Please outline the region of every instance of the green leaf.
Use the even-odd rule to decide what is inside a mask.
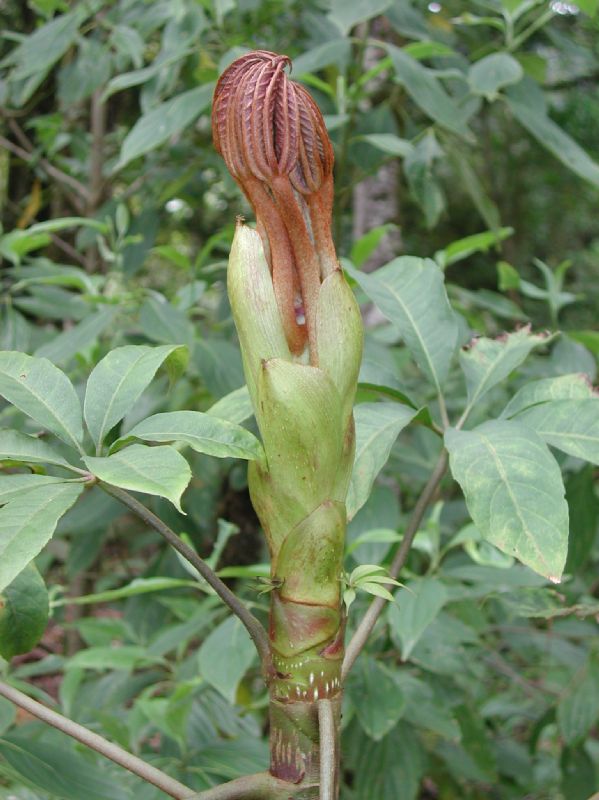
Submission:
[[[370,655],[366,654],[358,662],[357,667],[350,680],[349,693],[355,707],[358,719],[367,736],[374,741],[380,741],[389,731],[393,729],[403,714],[406,702],[403,692],[388,670]]]
[[[469,67],[468,80],[472,93],[484,96],[491,102],[498,96],[499,90],[508,85],[518,83],[522,78],[524,73],[521,65],[508,53],[497,52],[484,57]]]
[[[568,476],[566,483],[566,497],[570,511],[571,518],[577,521],[571,528],[568,555],[565,571],[570,574],[578,572],[593,557],[593,545],[595,541],[599,517],[599,499],[595,494],[595,483],[592,465],[586,465],[583,469]]]
[[[411,408],[392,402],[364,403],[355,407],[354,414],[356,429],[356,445],[354,465],[346,502],[348,519],[352,519],[369,497],[374,480],[388,459],[392,447],[402,429],[406,427],[418,412]]]
[[[194,337],[194,331],[193,326],[184,313],[167,301],[165,297],[157,292],[153,292],[151,296],[147,298],[140,310],[140,325],[143,332],[151,341],[168,344],[172,343],[190,345]]]
[[[415,581],[410,581],[408,585],[397,593],[395,599],[395,604],[389,606],[388,615],[390,625],[394,628],[402,644],[402,659],[407,660],[426,629],[435,619],[442,608],[449,598],[445,586],[438,580],[434,578],[425,578]]]
[[[0,393],[8,401],[46,428],[54,433],[71,446],[81,451],[80,443],[83,435],[81,406],[74,388],[65,374],[46,359],[33,357],[14,351],[0,352]]]
[[[377,583],[369,581],[359,583],[358,588],[363,591],[367,592],[367,593],[381,598],[389,602],[393,602],[394,598],[389,590]]]
[[[586,14],[591,17],[595,16],[599,8],[599,0],[580,0],[577,4],[578,8]]]
[[[370,543],[387,543],[389,544],[401,541],[401,535],[394,530],[387,528],[374,528],[359,535],[348,544],[346,548],[346,555],[352,554],[360,545]]]
[[[209,83],[182,93],[157,106],[141,116],[127,135],[123,143],[118,162],[113,171],[121,170],[128,162],[158,147],[174,135],[178,133],[193,122],[210,104],[214,87],[213,83]]]
[[[184,350],[181,346],[169,345],[155,347],[130,345],[114,349],[97,364],[88,379],[84,405],[84,414],[88,429],[95,443],[99,445],[112,428],[131,410],[141,394],[152,380],[159,367],[169,358],[174,358]]]
[[[482,535],[502,551],[517,558],[536,572],[554,582],[559,582],[566,560],[568,536],[568,510],[560,469],[545,444],[536,433],[518,422],[497,420],[485,423],[472,431],[447,430],[445,440],[450,455],[450,466],[453,475],[462,488],[472,520]]]
[[[144,445],[135,444],[108,457],[85,457],[83,460],[93,475],[106,482],[122,488],[163,497],[171,501],[180,512],[180,500],[191,478],[191,471],[187,462],[174,447],[168,446],[149,447]]]
[[[51,340],[38,347],[34,355],[38,357],[44,357],[57,364],[65,364],[74,356],[92,345],[111,323],[114,318],[115,312],[113,308],[106,308],[88,316],[72,328],[64,331]]]
[[[0,505],[3,505],[9,501],[23,496],[29,492],[42,486],[59,483],[64,483],[65,479],[62,478],[28,473],[29,474],[10,474],[6,475],[0,474]]]
[[[353,244],[350,256],[351,261],[356,267],[361,267],[375,251],[387,233],[397,228],[393,223],[388,223],[372,228]]]
[[[489,310],[498,317],[513,320],[525,320],[528,318],[516,304],[509,299],[500,294],[490,290],[482,289],[471,291],[455,286],[449,286],[450,296],[453,294],[458,302],[467,310],[473,307]]]
[[[194,451],[221,458],[229,457],[254,460],[263,458],[263,449],[257,438],[246,429],[233,423],[205,413],[185,410],[158,414],[145,419],[124,435],[112,446],[111,451],[119,448],[135,439],[157,442],[182,442],[190,446]]]
[[[576,331],[568,330],[568,337],[576,342],[581,344],[593,353],[597,357],[599,358],[599,331],[593,330],[582,330]]]
[[[379,134],[367,134],[359,137],[359,141],[364,141],[385,153],[395,156],[404,157],[412,153],[414,149],[413,144],[409,141],[401,138],[394,134],[385,133]]]
[[[424,768],[424,756],[416,733],[412,727],[401,721],[379,742],[362,738],[354,766],[354,800],[416,800]]]
[[[59,519],[75,502],[83,490],[82,483],[62,483],[43,486],[27,493],[24,501],[18,496],[11,500],[0,509],[0,592],[6,587],[42,549],[53,534]]]
[[[587,664],[583,675],[573,675],[571,685],[559,701],[557,708],[557,719],[560,732],[567,744],[573,744],[584,739],[599,717],[599,666],[593,658]]]
[[[204,680],[218,690],[231,704],[235,703],[237,688],[244,675],[255,659],[255,649],[247,631],[236,617],[230,616],[214,629],[202,644],[198,653],[198,662],[200,673]]]
[[[2,592],[0,596],[0,654],[4,659],[9,660],[16,655],[28,652],[38,643],[47,625],[49,614],[48,594],[43,579],[34,565],[29,563]]]
[[[163,577],[153,577],[151,578],[137,578],[121,588],[75,597],[70,596],[62,599],[53,601],[53,606],[59,606],[67,604],[82,605],[101,603],[108,603],[142,594],[177,588],[198,588],[198,582],[180,579]]]
[[[510,227],[505,227],[498,230],[486,231],[468,236],[453,242],[444,249],[435,253],[435,259],[442,269],[450,265],[467,258],[473,254],[479,252],[486,252],[491,248],[510,236],[514,233],[514,229]]]
[[[431,731],[446,739],[453,741],[459,741],[461,735],[459,726],[452,713],[448,703],[443,703],[434,693],[431,685],[435,681],[426,682],[417,678],[404,670],[397,670],[394,674],[394,679],[401,689],[406,700],[406,705],[403,715],[405,720],[426,731]]]
[[[145,647],[138,645],[118,645],[116,646],[105,646],[91,647],[80,651],[70,658],[68,664],[68,669],[117,670],[132,670],[139,665],[145,662],[155,660],[149,656]]]
[[[585,399],[576,399],[556,400],[531,407],[520,413],[517,418],[518,422],[536,432],[548,444],[576,457],[599,466],[599,395]]]
[[[380,565],[368,564],[361,564],[352,571],[349,578],[349,584],[353,585],[361,579],[367,576],[376,574],[386,572],[386,568]]]
[[[69,47],[74,43],[78,33],[78,26],[82,20],[81,7],[77,11],[58,16],[29,35],[24,37],[20,45],[11,52],[3,62],[3,66],[9,63],[16,65],[10,75],[11,80],[21,80],[41,74],[43,76],[64,54]]]
[[[238,424],[240,424],[250,418],[254,413],[248,389],[246,385],[236,389],[223,397],[211,406],[206,413],[212,416]]]
[[[376,273],[367,275],[351,268],[347,270],[386,317],[398,327],[405,342],[421,369],[438,390],[449,372],[452,357],[457,346],[458,326],[456,317],[449,303],[443,281],[443,274],[434,261],[408,256],[395,259]]]
[[[34,436],[27,435],[13,430],[0,429],[0,461],[6,460],[27,463],[37,463],[52,464],[72,469],[71,464],[54,451],[52,447],[42,440]]]
[[[347,38],[334,38],[317,46],[299,54],[293,61],[293,74],[301,76],[307,73],[314,73],[330,65],[342,65],[347,61],[350,54],[351,45]]]
[[[16,718],[17,708],[14,704],[4,697],[0,697],[0,736],[14,724]]]
[[[131,800],[132,795],[122,782],[117,782],[113,774],[107,773],[106,764],[99,765],[87,755],[79,754],[65,744],[60,746],[35,739],[30,735],[11,734],[4,735],[0,742],[0,754],[23,780],[26,784],[36,786],[45,794],[64,800]]]
[[[499,210],[486,188],[480,174],[481,170],[477,169],[473,164],[473,154],[456,140],[447,142],[444,138],[443,145],[445,150],[448,154],[459,179],[465,190],[469,195],[476,209],[489,229],[496,231],[500,228],[500,215]]]
[[[392,59],[397,79],[403,85],[412,99],[421,109],[425,114],[445,128],[468,140],[472,140],[472,135],[466,124],[467,115],[444,89],[440,80],[433,72],[422,65],[403,50],[393,45],[386,45],[387,50]]]
[[[489,390],[509,376],[511,372],[520,365],[534,348],[549,343],[552,338],[545,333],[535,334],[530,333],[530,325],[510,334],[505,334],[495,339],[483,337],[473,339],[470,345],[460,351],[459,360],[466,379],[469,408],[473,407]]]
[[[501,418],[511,418],[524,410],[537,405],[559,400],[588,399],[593,397],[593,390],[587,375],[583,373],[572,373],[561,376],[546,378],[528,383],[520,389],[508,403],[501,414]]]
[[[507,102],[514,116],[540,144],[552,153],[566,166],[580,177],[594,185],[599,187],[599,164],[590,157],[587,152],[548,116],[545,111],[526,101],[522,96],[508,93]]]
[[[331,9],[327,17],[336,24],[344,35],[347,35],[356,24],[366,21],[381,14],[392,5],[392,0],[332,0]]]

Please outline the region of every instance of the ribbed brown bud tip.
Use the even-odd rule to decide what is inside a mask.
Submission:
[[[291,63],[289,57],[265,51],[255,51],[238,58],[225,70],[217,84],[214,97],[212,121],[215,147],[253,207],[271,271],[274,289],[288,345],[293,355],[301,355],[308,342],[310,363],[318,364],[315,336],[316,304],[321,281],[338,267],[331,235],[333,151],[321,112],[307,91],[289,78],[285,70]]]
[[[319,191],[325,178],[332,173],[334,158],[332,148],[321,113],[309,94],[302,86],[290,80],[284,69],[292,64],[288,56],[265,51],[253,51],[235,60],[222,74],[215,89],[212,118],[213,136],[216,149],[222,155],[231,174],[242,183],[250,175],[268,183],[275,176],[288,175],[295,189],[304,195]]]

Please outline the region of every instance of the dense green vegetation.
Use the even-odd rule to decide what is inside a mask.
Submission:
[[[358,565],[390,566],[446,444],[451,467],[434,488],[395,593],[348,678],[342,715],[344,800],[590,800],[599,785],[598,525],[599,401],[593,390],[599,355],[599,87],[599,19],[596,0],[574,4],[531,0],[427,3],[414,0],[73,0],[6,1],[0,8],[0,215],[0,351],[0,418],[0,679],[152,763],[197,792],[268,766],[267,695],[251,639],[193,567],[165,544],[156,530],[83,473],[131,491],[200,555],[264,622],[271,590],[266,545],[249,499],[245,464],[261,453],[225,288],[226,265],[236,217],[252,213],[211,143],[210,108],[215,82],[227,64],[250,48],[290,54],[294,78],[309,88],[323,112],[336,153],[334,242],[364,312],[365,344],[355,413],[358,451],[348,498],[349,525],[345,564],[348,642],[381,584]],[[24,800],[157,800],[167,795],[0,699],[0,798]],[[150,426],[149,416],[210,409],[203,440]],[[37,399],[23,390],[18,377],[36,369]]]

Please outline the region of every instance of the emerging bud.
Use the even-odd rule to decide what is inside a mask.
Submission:
[[[254,209],[272,274],[273,287],[288,345],[293,354],[300,355],[308,342],[310,364],[317,365],[316,309],[321,281],[338,269],[331,233],[333,190],[332,174],[334,159],[332,148],[320,110],[305,89],[288,78],[284,68],[290,65],[289,57],[264,51],[254,51],[234,61],[221,77],[215,90],[212,121],[215,146]]]

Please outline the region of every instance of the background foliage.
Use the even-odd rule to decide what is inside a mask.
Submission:
[[[236,213],[250,213],[212,148],[209,119],[211,93],[220,71],[247,47],[274,50],[294,57],[294,77],[307,83],[324,112],[336,148],[336,234],[338,249],[364,303],[370,298],[380,307],[365,306],[368,331],[356,417],[363,436],[352,494],[347,567],[386,562],[437,457],[441,443],[429,416],[440,413],[415,344],[403,332],[401,313],[388,305],[393,276],[416,265],[402,261],[372,277],[362,273],[405,253],[430,258],[444,270],[450,299],[460,314],[455,336],[464,344],[476,333],[491,338],[529,322],[535,331],[560,328],[563,334],[550,342],[523,330],[512,339],[480,340],[486,358],[498,347],[509,351],[501,385],[483,385],[466,351],[461,357],[463,373],[441,353],[433,371],[445,381],[448,412],[453,422],[474,392],[473,423],[497,416],[526,381],[580,373],[594,381],[599,353],[599,222],[596,212],[599,182],[599,22],[595,0],[573,4],[530,0],[428,3],[417,0],[156,0],[6,2],[1,7],[0,206],[3,230],[0,240],[0,348],[47,358],[67,373],[81,397],[95,364],[116,347],[144,346],[142,376],[124,401],[125,416],[103,421],[109,446],[151,414],[191,409],[203,411],[244,384],[224,287],[225,264]],[[344,716],[345,798],[352,800],[434,798],[588,800],[599,784],[599,660],[596,619],[599,609],[596,470],[599,436],[593,404],[588,450],[558,452],[570,513],[570,546],[564,581],[557,587],[489,544],[473,526],[457,483],[447,480],[415,542],[401,588],[351,677]],[[246,633],[160,540],[100,489],[92,487],[59,522],[56,536],[5,593],[0,628],[7,675],[36,696],[200,789],[266,766],[265,693]],[[254,579],[267,574],[264,549],[247,494],[244,461],[212,458],[205,449],[185,451],[194,477],[178,509],[179,485],[144,501],[192,542],[259,612],[268,605]],[[18,715],[3,699],[0,703],[0,796],[22,800],[156,798],[163,795],[37,722]],[[41,429],[11,404],[0,407],[0,426],[32,434]],[[12,608],[29,615],[31,643],[11,640]],[[188,346],[189,362],[177,381],[159,368],[176,356],[179,344]],[[241,424],[250,415],[239,392],[217,415]],[[533,428],[540,407],[520,395],[520,406],[505,409],[504,419],[523,410]],[[413,298],[424,328],[434,284]],[[588,383],[574,376],[557,385],[584,398]],[[350,613],[350,628],[366,606],[367,595],[358,591]],[[46,629],[41,574],[50,595],[50,623]],[[451,466],[468,497],[457,461]],[[546,523],[561,512],[546,506]],[[431,410],[414,415],[405,403]]]

